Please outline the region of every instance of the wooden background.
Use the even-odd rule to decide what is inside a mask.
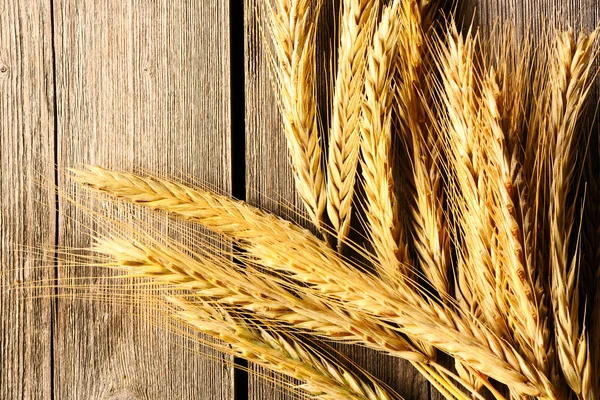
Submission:
[[[84,163],[97,164],[128,170],[139,167],[162,174],[184,174],[203,180],[252,203],[282,215],[281,200],[300,205],[294,190],[283,136],[269,80],[257,15],[257,0],[0,0],[0,203],[1,257],[0,399],[281,399],[287,397],[264,380],[233,371],[217,353],[205,358],[183,349],[177,338],[155,328],[117,307],[92,305],[68,299],[55,300],[52,288],[39,298],[24,298],[21,292],[9,289],[15,283],[60,277],[65,272],[58,268],[40,268],[40,260],[16,250],[17,246],[84,246],[88,241],[81,228],[69,221],[74,212],[39,181],[65,186],[56,169]],[[520,29],[527,25],[539,30],[541,17],[558,14],[563,22],[591,27],[600,21],[600,0],[473,0],[464,5],[466,19],[477,7],[476,21],[488,28],[496,18],[513,20]],[[408,399],[437,399],[441,397],[405,363],[361,349],[347,350],[351,357],[383,379]],[[330,11],[320,31],[321,54],[325,55],[332,30]]]

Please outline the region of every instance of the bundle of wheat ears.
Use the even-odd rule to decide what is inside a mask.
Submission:
[[[391,389],[327,349],[327,343],[343,342],[365,347],[407,360],[447,399],[493,398],[600,399],[600,295],[593,297],[600,281],[599,181],[594,178],[598,142],[581,121],[596,73],[598,28],[588,35],[550,26],[535,45],[502,25],[484,42],[475,29],[460,29],[429,0],[341,0],[332,89],[326,118],[317,110],[316,29],[322,2],[306,0],[265,0],[263,26],[297,190],[313,226],[309,230],[232,198],[173,180],[90,167],[73,170],[70,176],[98,198],[107,196],[131,213],[118,219],[89,210],[103,226],[95,232],[92,263],[122,271],[121,279],[133,281],[137,299],[144,297],[172,323],[215,338],[210,346],[298,380],[285,389],[320,399],[400,399]],[[189,226],[206,226],[212,234],[192,227],[170,237],[134,215],[144,208],[186,219]],[[125,295],[117,284],[107,289],[113,299]],[[452,358],[451,363],[438,361],[441,352]]]

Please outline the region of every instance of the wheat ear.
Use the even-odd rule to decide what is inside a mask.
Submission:
[[[360,150],[360,122],[363,84],[366,62],[366,53],[376,21],[379,5],[378,1],[368,0],[344,0],[343,5],[337,72],[332,104],[332,112],[327,169],[327,209],[329,218],[337,234],[337,245],[339,251],[347,237],[350,227],[357,163]]]
[[[326,206],[325,185],[322,164],[322,143],[317,116],[317,104],[315,92],[315,43],[317,20],[321,1],[314,2],[309,0],[268,0],[265,7],[268,15],[268,30],[272,44],[274,77],[276,81],[277,95],[289,152],[297,190],[304,203],[312,221],[318,228],[322,228],[322,215]]]
[[[510,299],[503,296],[508,271],[504,268],[502,253],[496,251],[498,239],[495,223],[501,213],[492,209],[498,179],[489,175],[497,170],[488,154],[489,136],[495,134],[490,130],[494,127],[498,136],[502,134],[498,121],[488,115],[491,111],[487,107],[498,107],[492,92],[483,93],[476,69],[475,49],[477,41],[470,32],[464,39],[452,26],[447,49],[441,51],[443,91],[442,97],[448,113],[448,133],[445,145],[453,180],[449,196],[450,207],[453,212],[462,241],[459,252],[458,275],[458,288],[467,310],[483,318],[495,333],[509,341],[513,340],[507,325],[507,313],[510,308],[508,303]],[[503,229],[514,229],[513,220],[510,226]],[[521,281],[513,274],[520,286]],[[489,96],[482,100],[481,95]]]
[[[403,141],[407,143],[407,153],[403,158],[403,172],[409,188],[408,201],[410,212],[412,242],[416,251],[418,265],[435,289],[443,296],[449,292],[448,272],[450,259],[449,248],[449,238],[443,213],[443,194],[440,169],[436,161],[439,151],[438,141],[423,122],[427,116],[425,98],[427,92],[423,70],[429,38],[425,35],[429,25],[424,25],[422,19],[428,12],[428,6],[415,0],[403,1],[401,16],[402,32],[399,42],[397,100],[400,123],[400,129]]]
[[[592,49],[598,30],[589,35],[581,34],[576,43],[571,32],[560,32],[556,35],[552,56],[553,64],[551,84],[552,92],[550,123],[548,129],[549,141],[552,145],[551,152],[552,171],[549,204],[551,297],[554,316],[556,341],[560,364],[568,384],[581,399],[596,399],[592,382],[591,367],[586,328],[579,320],[579,290],[578,285],[579,255],[569,251],[576,216],[574,203],[569,200],[570,189],[576,181],[577,149],[578,143],[577,122],[589,92],[592,64],[596,56]],[[579,253],[579,244],[575,250]]]
[[[191,302],[180,296],[165,296],[166,300],[172,307],[171,316],[197,330],[221,340],[230,346],[214,345],[217,349],[246,359],[268,369],[302,381],[297,387],[318,399],[327,400],[349,399],[358,400],[374,400],[401,399],[399,395],[389,392],[372,380],[364,381],[356,375],[321,355],[292,336],[280,334],[267,328],[248,324],[221,307],[205,302]]]
[[[408,360],[448,399],[469,399],[455,385],[445,369],[422,354],[394,330],[373,320],[368,314],[343,310],[332,302],[324,302],[317,297],[290,292],[249,265],[245,265],[243,273],[229,257],[223,257],[204,248],[192,256],[189,249],[179,249],[176,242],[144,244],[129,237],[127,241],[113,236],[96,238],[95,251],[107,256],[131,277],[150,278],[154,284],[168,285],[171,290],[191,291],[196,297],[225,306],[230,306],[249,311],[276,324],[283,323],[279,328],[297,331],[345,342],[358,344]],[[461,385],[471,391],[467,382],[458,381]],[[153,242],[151,238],[144,236],[144,242]]]
[[[508,307],[506,315],[522,351],[527,355],[528,359],[542,370],[546,370],[549,362],[547,351],[548,346],[546,342],[549,338],[545,333],[544,321],[540,319],[540,312],[535,297],[534,284],[525,265],[523,250],[525,246],[521,237],[521,228],[517,220],[514,196],[513,172],[511,168],[511,154],[503,126],[503,120],[510,117],[503,116],[501,92],[493,67],[482,83],[482,105],[481,109],[482,129],[487,139],[485,143],[489,156],[489,162],[486,166],[486,173],[492,189],[492,198],[489,204],[493,221],[496,228],[495,239],[492,243],[492,250],[496,255],[497,268],[503,270],[509,286],[504,295]]]
[[[467,317],[485,321],[494,333],[505,338],[507,330],[496,296],[498,278],[491,259],[490,249],[493,232],[486,202],[487,191],[485,187],[483,150],[479,128],[477,81],[475,66],[475,50],[477,41],[470,30],[465,36],[459,35],[455,26],[451,24],[446,35],[447,43],[440,43],[436,50],[441,78],[438,88],[442,111],[441,124],[436,126],[440,131],[447,160],[449,174],[448,197],[449,207],[454,219],[454,236],[461,238],[456,269],[456,290],[459,303]],[[479,385],[479,377],[466,370],[459,360],[456,364],[457,370],[463,379],[472,381],[474,385]]]
[[[334,305],[325,303],[314,296],[301,296],[288,290],[276,282],[269,280],[257,270],[246,264],[243,273],[231,258],[209,253],[208,249],[198,249],[194,255],[190,255],[188,249],[179,249],[176,242],[146,244],[141,241],[125,240],[114,237],[100,237],[96,239],[95,251],[109,257],[130,276],[151,278],[153,282],[168,286],[174,290],[192,291],[195,296],[225,306],[234,306],[240,309],[250,311],[263,318],[268,318],[274,323],[283,323],[282,328],[302,331],[328,339],[354,344],[359,344],[414,362],[423,362],[427,361],[423,355],[411,349],[403,337],[391,329],[373,322],[369,316],[357,313],[345,314]]]
[[[423,175],[425,171],[421,168],[426,161],[422,156],[425,149],[421,148],[422,134],[421,129],[421,102],[424,96],[421,85],[421,72],[423,61],[422,55],[424,40],[421,23],[421,9],[416,1],[402,1],[398,9],[400,29],[395,55],[396,59],[392,70],[394,87],[387,89],[393,92],[385,95],[393,98],[391,109],[393,115],[396,110],[399,116],[392,117],[400,121],[400,142],[406,143],[405,154],[397,154],[401,165],[406,164],[407,154],[413,156],[413,164],[402,171],[400,179],[403,188],[410,188],[405,192],[410,192],[416,180],[425,178],[430,184],[429,177],[437,175],[435,167],[430,169]],[[412,227],[425,228],[424,235],[413,242],[417,251],[417,259],[424,261],[418,264],[430,279],[439,276],[436,262],[443,262],[439,257],[439,240],[445,238],[438,236],[437,225],[424,227],[423,223],[429,223],[439,215],[433,215],[440,210],[434,207],[438,204],[437,192],[428,186],[421,197],[405,195],[410,210],[407,214],[413,223]],[[388,275],[383,275],[392,282],[415,273],[407,268],[402,268],[398,276]],[[440,293],[446,294],[448,290],[447,280],[443,285],[444,277],[434,282],[434,287],[440,286]],[[414,343],[434,358],[435,350],[430,346],[418,341]],[[415,211],[414,199],[418,200],[417,204],[425,207]],[[408,224],[408,233],[414,236],[415,230]],[[402,262],[408,264],[408,256],[404,255]],[[398,240],[405,242],[402,233]],[[388,174],[392,176],[394,172],[390,170]],[[424,255],[428,260],[421,260]],[[388,161],[389,166],[395,163]],[[389,153],[388,158],[393,158]],[[411,194],[416,195],[415,190]]]
[[[153,290],[158,286],[173,293],[191,293],[194,299],[221,307],[233,307],[253,313],[262,320],[266,318],[270,326],[289,331],[304,331],[309,334],[317,333],[328,339],[360,344],[407,359],[449,399],[469,399],[451,381],[443,368],[429,362],[415,350],[411,350],[402,337],[388,328],[372,324],[373,331],[367,336],[369,318],[343,318],[349,313],[335,312],[333,304],[325,305],[316,299],[302,298],[271,281],[261,278],[261,273],[246,266],[243,273],[236,268],[236,264],[228,257],[203,247],[202,254],[189,255],[189,249],[178,249],[176,242],[156,243],[145,244],[130,237],[126,240],[115,237],[96,237],[95,252],[109,257],[110,262],[101,264],[109,268],[113,262],[125,273],[124,278],[150,278],[149,290]],[[154,241],[144,234],[143,241]],[[144,287],[138,284],[136,288],[140,290]],[[282,327],[276,321],[285,322]]]
[[[554,399],[554,390],[548,379],[534,367],[529,366],[512,347],[475,321],[465,321],[463,316],[448,307],[423,299],[408,282],[398,289],[389,286],[350,265],[328,246],[307,230],[247,205],[212,193],[193,189],[177,183],[108,171],[97,167],[92,167],[85,171],[75,171],[75,180],[128,201],[173,213],[183,218],[198,222],[217,232],[234,238],[261,266],[284,273],[306,285],[297,289],[330,301],[351,312],[365,313],[377,317],[383,325],[390,322],[398,325],[398,329],[413,338],[427,342],[463,361],[474,369],[512,387],[520,393]]]
[[[192,291],[194,296],[219,304],[249,311],[276,324],[280,329],[298,331],[313,335],[318,335],[326,339],[358,344],[408,360],[448,399],[469,400],[452,380],[452,374],[433,360],[422,354],[394,330],[373,320],[372,316],[359,312],[350,312],[339,307],[333,302],[326,302],[315,296],[290,292],[272,276],[263,274],[245,261],[243,271],[226,253],[224,257],[218,248],[205,241],[196,244],[202,248],[193,251],[173,240],[158,243],[146,232],[138,240],[128,235],[126,240],[119,238],[121,234],[96,236],[95,251],[110,258],[109,267],[112,262],[127,273],[126,277],[150,278],[150,289],[160,284],[174,291]],[[467,382],[459,381],[461,385],[474,393]],[[140,227],[139,232],[145,232],[146,228]]]
[[[549,301],[547,281],[548,274],[546,265],[539,255],[544,252],[543,243],[536,240],[536,231],[545,229],[537,221],[540,203],[536,192],[532,192],[532,178],[535,174],[530,170],[529,175],[525,167],[526,160],[530,155],[523,152],[529,138],[529,129],[536,131],[536,122],[527,120],[527,116],[533,116],[540,113],[545,101],[546,90],[537,90],[540,80],[547,81],[544,68],[540,67],[541,62],[540,57],[545,56],[544,52],[534,48],[529,40],[517,40],[511,26],[506,24],[497,43],[500,52],[498,63],[500,93],[498,98],[500,119],[504,134],[503,148],[506,166],[502,169],[508,173],[505,187],[509,189],[507,194],[512,194],[512,205],[508,199],[503,206],[507,220],[511,207],[514,211],[512,215],[520,230],[514,233],[514,238],[518,238],[521,249],[523,268],[521,279],[524,283],[523,290],[527,293],[537,310],[537,314],[532,310],[522,317],[529,321],[529,334],[520,336],[529,337],[530,341],[525,345],[533,351],[533,357],[529,360],[536,365],[557,383],[560,379],[556,372],[554,344],[549,324]],[[543,118],[543,113],[534,118]],[[524,343],[519,344],[524,349]],[[497,150],[495,154],[501,155]]]
[[[468,396],[461,391],[451,379],[452,375],[443,367],[423,355],[394,330],[373,321],[373,317],[359,312],[351,313],[338,307],[332,302],[324,302],[315,297],[290,292],[273,280],[246,263],[242,273],[230,257],[220,255],[217,249],[212,249],[208,243],[203,243],[202,254],[190,255],[190,248],[179,249],[179,243],[172,241],[156,243],[146,233],[141,241],[129,237],[125,240],[112,236],[96,237],[95,251],[110,259],[101,265],[108,267],[115,265],[126,273],[123,278],[149,278],[149,289],[154,289],[159,285],[173,292],[192,293],[195,298],[222,306],[248,311],[284,331],[291,331],[320,336],[326,339],[358,344],[407,360],[449,400],[469,400]],[[469,387],[467,382],[459,381],[461,385],[475,394],[474,389]],[[144,287],[138,284],[138,290]]]
[[[548,217],[549,180],[548,151],[551,146],[547,142],[546,127],[551,97],[549,67],[546,41],[548,37],[545,33],[539,46],[534,49],[531,43],[520,44],[513,53],[519,56],[520,65],[516,72],[504,71],[505,80],[510,84],[504,84],[504,109],[512,109],[510,120],[505,129],[509,132],[507,142],[512,150],[511,169],[513,174],[517,200],[517,217],[520,218],[524,260],[527,271],[526,277],[533,283],[533,295],[538,308],[538,346],[534,348],[535,363],[545,372],[560,391],[564,391],[566,385],[559,371],[555,342],[551,326],[552,314],[550,307],[549,264],[549,240]],[[514,80],[506,78],[517,75]],[[517,105],[520,98],[521,106]]]
[[[368,65],[365,77],[365,98],[362,104],[361,134],[362,174],[366,200],[368,231],[379,262],[378,266],[380,274],[387,279],[392,280],[402,279],[412,271],[407,267],[408,255],[406,244],[397,213],[397,205],[394,193],[394,183],[392,173],[391,151],[392,137],[392,102],[393,98],[392,81],[397,53],[399,36],[401,32],[400,13],[401,1],[395,0],[384,9],[382,17],[374,35],[372,43],[368,51]]]

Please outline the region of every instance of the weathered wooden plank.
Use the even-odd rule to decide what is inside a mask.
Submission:
[[[497,22],[511,21],[521,33],[529,28],[533,39],[540,38],[545,22],[554,21],[565,27],[573,27],[576,31],[582,28],[593,29],[600,19],[600,4],[598,0],[537,0],[533,1],[523,0],[474,0],[470,1],[460,0],[459,4],[461,11],[461,17],[466,21],[470,21],[473,16],[476,23],[487,31]]]
[[[14,289],[20,281],[26,285],[38,281],[46,281],[53,277],[52,253],[35,255],[31,248],[52,248],[55,240],[54,194],[52,190],[40,185],[40,181],[54,182],[54,90],[50,1],[25,2],[17,0],[2,0],[0,4],[0,239],[0,313],[2,321],[0,327],[0,399],[50,398],[52,390],[51,306],[50,289],[43,289],[35,292],[39,297],[32,297],[32,292]]]
[[[97,164],[128,170],[137,167],[162,175],[184,175],[213,184],[226,191],[230,191],[229,22],[228,5],[220,0],[202,1],[84,1],[56,0],[54,4],[57,77],[58,165],[63,168],[83,163]],[[208,351],[210,359],[186,350],[184,346],[200,352],[207,352],[201,344],[185,342],[176,335],[155,329],[144,320],[133,317],[134,309],[121,306],[64,299],[59,301],[55,340],[55,398],[90,399],[121,398],[148,399],[233,398],[232,369],[225,361],[230,359]],[[65,246],[84,246],[89,244],[87,225],[94,225],[65,202],[60,201],[59,243]],[[61,276],[87,274],[62,267],[58,270]],[[61,178],[60,184],[63,189],[71,188],[68,181]],[[84,225],[70,223],[71,217]]]

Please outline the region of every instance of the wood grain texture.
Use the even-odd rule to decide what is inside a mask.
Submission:
[[[600,19],[600,2],[596,0],[471,0],[459,0],[459,10],[463,20],[468,22],[472,19],[487,32],[496,22],[512,21],[521,33],[531,28],[533,39],[541,37],[543,23],[549,20],[557,22],[567,27],[592,29]]]
[[[62,168],[85,163],[102,165],[125,170],[140,168],[162,175],[189,176],[213,184],[226,191],[230,191],[229,67],[228,6],[220,1],[70,1],[54,1],[56,55],[58,146],[58,165]],[[58,317],[55,323],[55,397],[63,399],[157,399],[232,398],[232,368],[224,362],[230,359],[156,328],[144,320],[134,317],[135,309],[122,306],[61,299],[58,304]],[[94,223],[64,201],[60,201],[59,246],[89,246],[89,231],[95,229]],[[78,272],[61,265],[59,276],[88,275],[89,271]],[[72,184],[61,176],[60,186],[66,191]],[[197,352],[209,352],[207,358]]]
[[[14,285],[53,278],[53,268],[40,268],[41,265],[51,265],[50,259],[52,255],[32,254],[31,247],[53,249],[55,236],[54,193],[40,185],[40,181],[54,182],[54,90],[52,58],[50,1],[29,2],[5,0],[0,2],[0,238],[0,316],[0,399],[34,399],[51,398],[52,388],[51,306],[53,302],[49,300],[50,289],[36,292],[42,297],[35,298],[28,292],[14,289]]]

